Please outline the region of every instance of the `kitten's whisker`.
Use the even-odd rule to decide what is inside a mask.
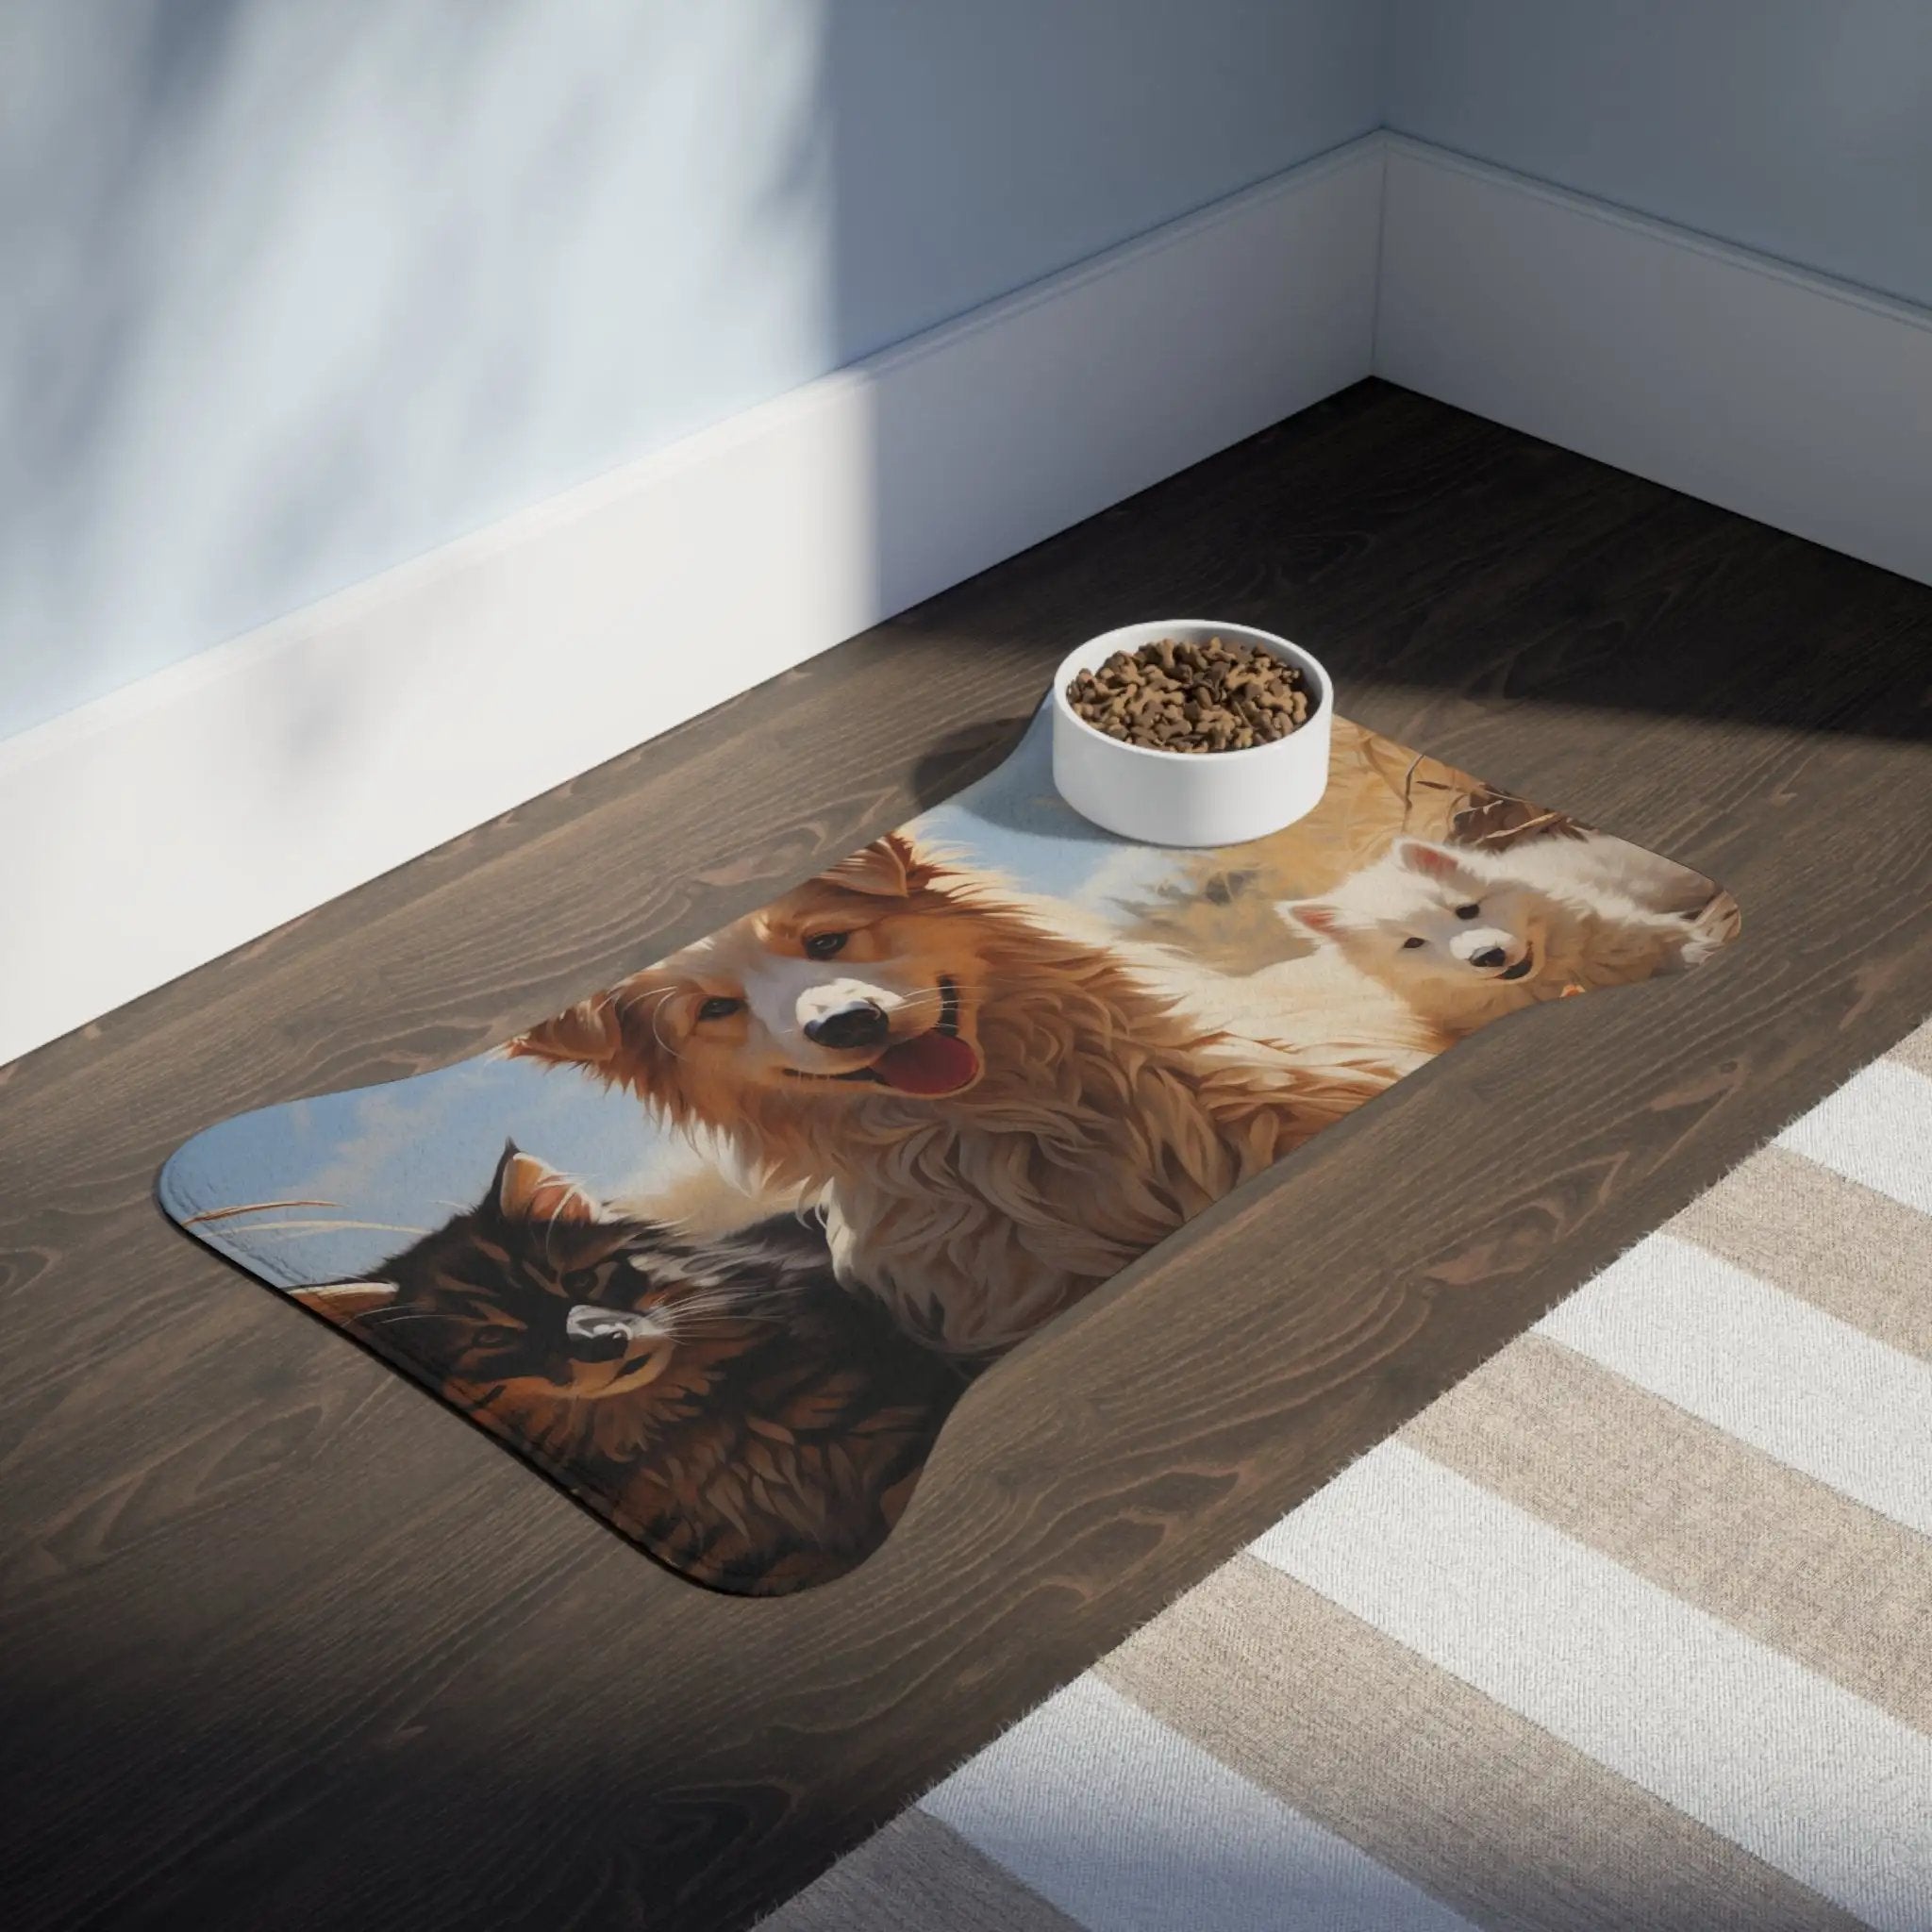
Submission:
[[[735,1308],[765,1300],[794,1297],[804,1285],[758,1284],[748,1283],[708,1290],[671,1301],[666,1306],[666,1312],[679,1313],[691,1310],[707,1310],[716,1307]]]
[[[404,1322],[436,1322],[435,1314],[417,1314],[387,1318],[375,1307],[360,1316],[341,1316],[341,1325],[364,1330],[380,1324],[386,1336],[393,1327],[400,1327]],[[325,1307],[323,1315],[328,1312]]]
[[[343,1204],[331,1200],[300,1198],[259,1202],[205,1210],[181,1219],[180,1225],[190,1226],[241,1215],[288,1208],[340,1208]]]
[[[246,1232],[250,1240],[262,1233],[299,1235],[343,1230],[363,1230],[424,1236],[428,1230],[416,1227],[353,1220],[306,1220],[291,1222],[255,1224]]]
[[[730,1291],[742,1300],[751,1301],[794,1299],[813,1286],[808,1278],[796,1281],[776,1281],[747,1283]]]
[[[726,1316],[736,1311],[740,1305],[738,1298],[722,1297],[699,1303],[683,1304],[673,1307],[660,1307],[650,1311],[652,1318],[673,1331],[688,1322],[716,1316]]]

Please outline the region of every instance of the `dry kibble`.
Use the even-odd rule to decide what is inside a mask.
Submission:
[[[1098,670],[1078,672],[1066,690],[1067,700],[1077,715],[1108,735],[1126,743],[1178,752],[1210,752],[1249,748],[1283,738],[1307,722],[1312,702],[1300,669],[1256,646],[1213,638],[1204,643],[1163,639],[1130,653],[1116,651]]]

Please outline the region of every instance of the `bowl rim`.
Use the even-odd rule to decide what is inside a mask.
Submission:
[[[1116,753],[1185,764],[1192,768],[1224,769],[1226,761],[1292,755],[1295,742],[1314,721],[1317,712],[1325,711],[1333,719],[1333,682],[1324,665],[1308,649],[1279,634],[1238,622],[1177,617],[1133,622],[1088,638],[1064,656],[1055,672],[1050,695],[1057,715]],[[1074,711],[1065,694],[1074,661],[1097,646],[1127,635],[1182,626],[1203,628],[1265,643],[1312,674],[1317,683],[1316,705],[1305,724],[1284,737],[1259,745],[1224,751],[1179,752],[1128,743],[1100,730]],[[1142,637],[1142,642],[1158,641]]]

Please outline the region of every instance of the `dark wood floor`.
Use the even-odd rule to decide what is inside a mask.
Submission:
[[[1289,1507],[1932,1008],[1932,591],[1387,387],[1365,384],[0,1073],[0,1915],[12,1926],[717,1927],[741,1925]],[[1003,1364],[963,1404],[891,1543],[846,1583],[779,1603],[721,1600],[666,1576],[446,1410],[171,1230],[148,1195],[157,1164],[186,1135],[242,1108],[446,1064],[741,910],[993,762],[1072,641],[1146,612],[1204,611],[1290,632],[1324,657],[1359,721],[1688,861],[1731,886],[1745,908],[1740,944],[1691,978],[1536,1010],[1476,1038],[1200,1221]]]

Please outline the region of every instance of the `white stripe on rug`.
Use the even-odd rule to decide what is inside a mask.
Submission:
[[[1919,1731],[1932,1733],[1932,1541],[1556,1341],[1526,1334],[1404,1428],[1398,1440],[1641,1577],[1825,1676]]]
[[[1932,1212],[1932,1081],[1897,1059],[1886,1058],[1871,1064],[1783,1131],[1775,1142],[1924,1213]]]
[[[1469,1924],[1343,1840],[1292,1810],[1091,1674],[1073,1682],[921,1800],[922,1807],[1091,1932],[1256,1932],[1256,1928],[1308,1928],[1308,1932],[1454,1932]]]
[[[1377,1448],[1257,1541],[1253,1552],[1466,1681],[1884,1931],[1926,1932],[1932,1895],[1932,1741],[1771,1649],[1668,1594],[1397,1441]]]
[[[1646,1238],[1545,1318],[1534,1331],[1583,1354],[1664,1399],[1922,1534],[1932,1532],[1932,1369],[1705,1250],[1666,1234]]]
[[[1864,1932],[1861,1922],[1783,1873],[1275,1568],[1245,1555],[1225,1565],[1094,1668],[1107,1682],[1237,1770],[1490,1932]]]

